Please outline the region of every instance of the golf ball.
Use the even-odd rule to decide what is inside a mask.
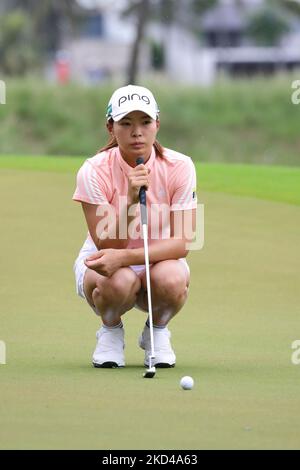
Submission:
[[[192,377],[189,376],[185,376],[181,378],[180,382],[180,386],[185,390],[190,390],[192,389],[194,385],[194,381]]]

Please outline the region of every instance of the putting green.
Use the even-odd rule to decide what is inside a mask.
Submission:
[[[88,306],[75,293],[72,265],[86,234],[80,207],[71,200],[76,174],[2,169],[0,173],[1,217],[1,269],[0,278],[1,308],[0,339],[7,345],[7,365],[0,365],[0,449],[13,449],[279,449],[300,448],[300,366],[291,364],[292,342],[300,338],[299,315],[300,254],[299,249],[300,211],[299,206],[227,194],[199,191],[199,200],[205,204],[205,245],[202,251],[190,252],[188,259],[192,274],[189,298],[185,307],[170,325],[173,343],[177,356],[177,366],[172,370],[159,370],[153,380],[143,380],[143,353],[137,346],[137,339],[145,320],[144,313],[133,310],[125,316],[127,368],[120,370],[97,370],[91,367],[90,360],[95,344],[95,334],[99,321]],[[192,375],[196,385],[192,391],[181,391],[178,380],[184,375]]]

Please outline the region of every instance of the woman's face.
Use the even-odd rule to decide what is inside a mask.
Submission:
[[[132,166],[135,166],[136,157],[143,156],[146,160],[150,156],[154,142],[155,142],[157,133],[159,129],[159,121],[154,120],[146,114],[140,111],[133,111],[117,122],[113,122],[113,124],[108,124],[108,130],[116,139],[122,155],[125,160]]]

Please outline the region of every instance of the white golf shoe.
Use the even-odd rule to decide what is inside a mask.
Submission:
[[[96,333],[97,342],[95,350],[92,359],[94,367],[99,368],[110,368],[125,367],[124,347],[125,349],[124,334],[124,328],[122,327],[117,328],[113,329],[109,329],[102,326]]]
[[[154,340],[154,346],[155,358],[152,365],[158,368],[169,368],[175,366],[176,358],[175,354],[171,346],[170,340],[171,334],[168,328],[166,327],[162,329],[156,328],[155,327],[153,332]],[[139,339],[139,345],[145,352],[145,358],[144,365],[149,368],[149,357],[151,354],[150,333],[150,329],[146,324],[144,329]]]

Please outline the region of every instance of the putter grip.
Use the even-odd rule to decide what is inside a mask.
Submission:
[[[147,215],[146,196],[146,190],[145,186],[143,186],[140,188],[139,195],[139,199],[141,207],[141,216],[142,224],[147,224]],[[136,164],[139,165],[144,163],[144,159],[142,157],[138,157],[136,161]]]

